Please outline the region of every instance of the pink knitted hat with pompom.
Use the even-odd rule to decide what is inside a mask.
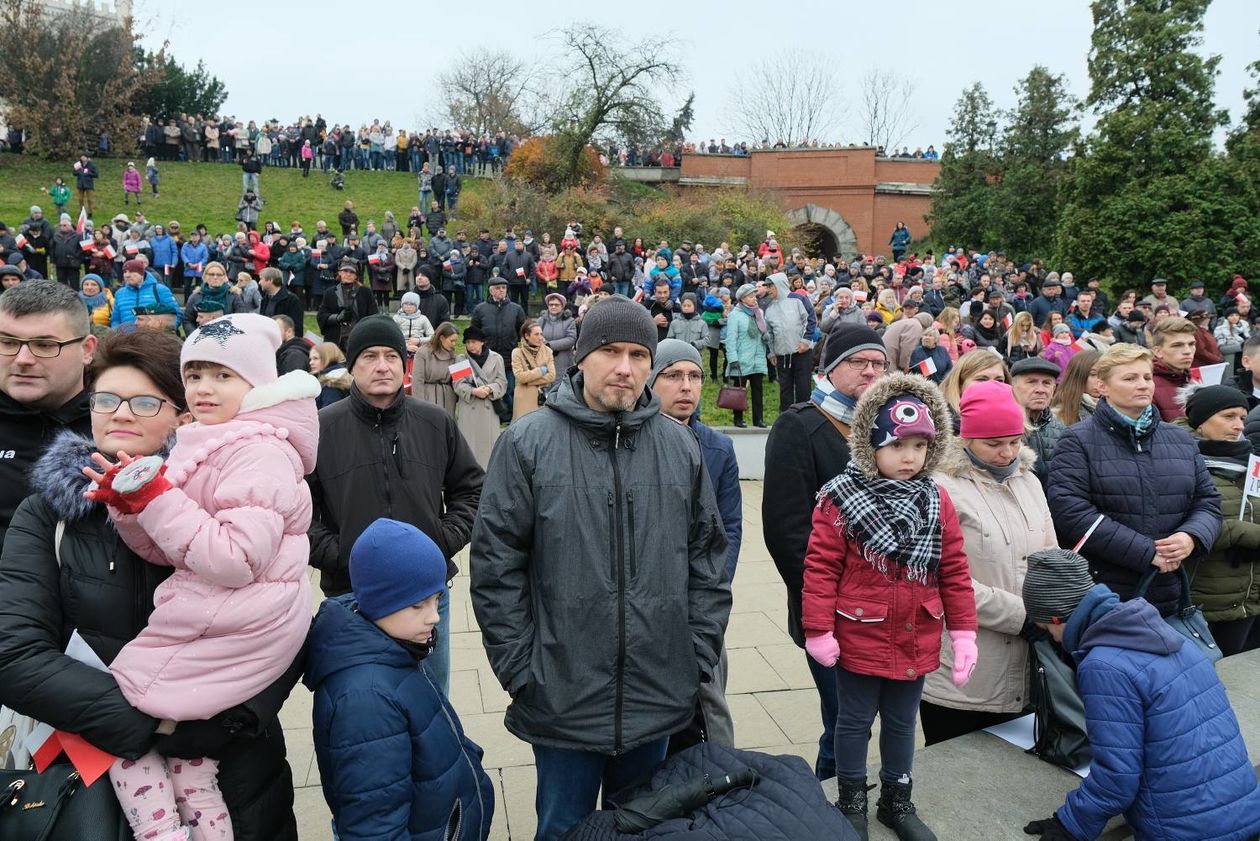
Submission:
[[[180,358],[181,372],[188,363],[196,361],[217,364],[231,369],[255,387],[274,382],[278,379],[275,354],[282,342],[279,327],[273,319],[257,314],[234,314],[218,318],[197,329],[184,343]]]

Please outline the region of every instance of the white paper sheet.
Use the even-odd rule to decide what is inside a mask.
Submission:
[[[1016,746],[1022,750],[1028,750],[1033,746],[1035,739],[1035,716],[1030,714],[1025,716],[985,728],[984,730]],[[1089,777],[1089,764],[1071,770],[1082,778]]]

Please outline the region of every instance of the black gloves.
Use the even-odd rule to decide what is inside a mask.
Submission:
[[[1038,836],[1044,841],[1076,841],[1059,820],[1056,814],[1047,819],[1032,821],[1027,824],[1023,830],[1025,834]]]

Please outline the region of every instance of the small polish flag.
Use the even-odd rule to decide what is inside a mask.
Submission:
[[[86,251],[92,248],[94,243],[93,239],[89,238],[80,241],[80,246],[82,250]]]
[[[126,245],[125,248],[125,252],[129,255],[133,256],[137,255],[139,251],[139,247],[134,245]]]
[[[473,376],[473,370],[470,360],[464,359],[453,364],[448,367],[452,382],[457,382],[463,379]]]
[[[1180,317],[1185,318],[1187,317],[1189,313],[1188,311],[1183,309],[1179,309],[1179,313]]]
[[[853,295],[855,302],[859,303],[863,303],[867,301],[868,297],[868,293],[860,289],[853,291]]]
[[[1002,319],[1002,323],[1005,329],[1009,330],[1013,323],[1013,317],[1009,312],[1004,315]]]
[[[937,372],[937,367],[933,358],[929,357],[918,363],[916,367],[921,375],[925,377],[929,377]]]
[[[88,219],[85,207],[81,207],[81,209],[76,226],[76,230],[78,234],[83,235],[86,231]]]
[[[163,267],[164,275],[168,277],[171,275],[171,266],[168,264]]]
[[[516,270],[516,275],[519,277],[524,277],[526,273],[524,267],[518,267]]]
[[[107,258],[112,259],[116,256],[116,252],[112,245],[107,244],[104,248],[102,252]]]
[[[444,269],[448,272],[452,270],[453,266],[451,260],[447,260],[442,263]]]
[[[27,245],[28,241],[25,235],[19,233],[15,239],[15,243],[18,249],[24,248]]]
[[[374,253],[368,256],[368,263],[371,265],[379,265],[381,262],[381,258],[379,254]]]
[[[1192,382],[1210,385],[1217,385],[1221,384],[1227,365],[1226,363],[1217,364],[1190,368],[1189,377]]]
[[[295,275],[292,271],[289,271],[288,276],[287,282],[291,284],[294,279]]]
[[[187,264],[188,269],[194,272],[200,272],[202,269],[202,263],[198,262]]]

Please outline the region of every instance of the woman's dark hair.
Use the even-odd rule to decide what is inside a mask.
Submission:
[[[539,326],[539,322],[537,319],[527,318],[523,323],[520,332],[520,339],[525,340],[532,331],[534,327]]]
[[[431,351],[435,352],[441,349],[441,343],[442,339],[448,336],[454,336],[458,334],[456,327],[450,322],[443,322],[436,327],[429,341],[429,346]]]
[[[175,405],[181,413],[187,410],[180,366],[181,342],[172,334],[164,331],[140,328],[127,332],[113,332],[103,338],[98,347],[88,372],[89,382],[95,382],[101,373],[116,367],[132,367],[145,374],[159,390],[161,396]]]

